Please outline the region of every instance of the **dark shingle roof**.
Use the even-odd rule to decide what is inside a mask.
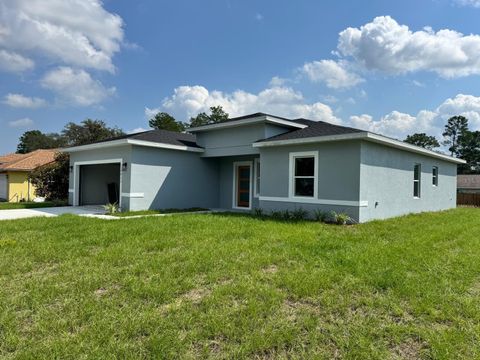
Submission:
[[[255,113],[238,117],[230,118],[223,122],[228,122],[241,120],[263,116],[268,116],[279,119],[288,121],[292,121],[292,120],[287,118],[260,112],[256,112],[258,113]]]
[[[98,143],[114,141],[115,140],[128,139],[158,143],[173,145],[194,147],[201,148],[200,146],[196,144],[196,136],[191,134],[174,132],[173,131],[161,130],[155,129],[157,130],[153,130],[130,134],[125,135],[113,138],[107,140],[99,141]]]
[[[269,141],[275,141],[307,138],[324,136],[337,135],[360,133],[365,132],[365,131],[353,128],[331,124],[326,122],[320,121],[315,121],[304,119],[291,120],[291,121],[300,123],[309,126],[302,129],[295,130],[285,133],[268,138],[258,142]]]

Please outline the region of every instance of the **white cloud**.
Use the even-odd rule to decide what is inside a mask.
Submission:
[[[346,88],[352,87],[364,81],[363,79],[356,74],[348,70],[348,63],[345,61],[322,60],[320,61],[315,61],[305,64],[301,70],[312,82],[320,82],[325,83],[327,87],[335,89]]]
[[[4,97],[3,103],[9,106],[19,108],[37,108],[45,106],[47,104],[45,100],[40,98],[34,97],[28,97],[21,94],[17,94],[9,93]]]
[[[8,123],[10,127],[19,128],[28,128],[32,127],[34,123],[33,120],[32,120],[28,118],[20,118],[22,119],[15,120]]]
[[[240,90],[230,93],[224,93],[220,91],[210,91],[202,86],[180,86],[175,89],[173,95],[164,99],[160,107],[154,109],[146,108],[145,113],[148,118],[159,111],[165,111],[170,113],[178,119],[185,120],[203,111],[208,112],[211,106],[221,105],[226,112],[232,117],[258,112],[265,112],[280,116],[295,118],[296,117],[303,117],[315,120],[321,120],[336,123],[340,123],[340,119],[335,116],[332,110],[329,106],[319,102],[312,103],[308,103],[301,93],[287,87],[270,87],[261,91],[257,94],[250,93]]]
[[[18,73],[34,69],[35,64],[32,60],[21,55],[17,53],[4,50],[0,48],[0,70],[11,72]]]
[[[406,135],[419,132],[423,132],[441,138],[444,126],[449,118],[453,116],[460,115],[465,116],[469,121],[469,127],[473,130],[480,130],[480,97],[476,97],[471,95],[458,94],[453,98],[448,98],[434,110],[423,110],[415,115],[408,114],[397,111],[393,111],[378,120],[374,120],[372,116],[367,114],[359,115],[350,117],[350,122],[351,126],[400,139],[404,139]]]
[[[279,77],[280,76],[273,76],[269,83],[270,88],[271,87],[279,87],[284,85],[287,81],[287,79]]]
[[[130,134],[142,132],[148,131],[150,129],[146,129],[142,127],[137,127],[139,128],[135,128],[129,131],[128,130],[128,134]]]
[[[55,92],[60,102],[64,102],[69,104],[81,106],[88,106],[100,103],[116,93],[115,87],[106,88],[100,81],[92,79],[89,73],[83,70],[75,69],[68,67],[59,67],[47,73],[41,81],[42,86]]]
[[[261,21],[265,18],[264,17],[262,14],[258,13],[255,14],[255,18],[257,21]]]
[[[443,77],[448,78],[480,74],[480,35],[465,35],[453,30],[446,29],[435,32],[427,27],[419,31],[411,31],[408,26],[399,24],[389,16],[382,16],[358,28],[348,28],[340,33],[339,38],[338,49],[341,55],[353,57],[359,64],[370,70],[376,70],[393,75],[419,71],[434,71]]]
[[[477,8],[480,8],[480,0],[455,0],[455,4],[456,3],[461,6],[469,6]]]
[[[383,117],[379,121],[374,121],[372,116],[365,114],[358,116],[351,116],[350,119],[352,126],[362,129],[392,137],[402,139],[407,135],[413,132],[425,132],[430,133],[435,130],[433,124],[437,114],[434,112],[423,110],[415,116],[397,111],[393,111]]]
[[[101,0],[16,0],[14,1],[3,1],[0,5],[0,23],[2,27],[0,31],[0,47],[11,52],[20,53],[37,54],[52,60],[68,65],[91,68],[113,72],[114,68],[112,61],[114,54],[119,51],[123,40],[123,21],[120,17],[105,10]],[[23,65],[28,69],[33,67],[33,63]]]
[[[413,79],[412,84],[418,87],[424,87],[427,86],[423,83],[419,81],[415,80],[414,81]]]

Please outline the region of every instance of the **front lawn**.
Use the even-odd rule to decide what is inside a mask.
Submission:
[[[51,202],[47,201],[45,202],[39,202],[41,203],[33,202],[0,202],[0,210],[17,209],[41,208],[50,207],[65,206],[68,204],[65,202]]]
[[[202,358],[316,358],[379,359],[398,358],[471,359],[480,357],[480,209],[462,208],[442,213],[431,213],[344,227],[310,222],[286,223],[230,214],[214,214],[140,218],[111,221],[66,215],[55,218],[39,218],[0,222],[0,357],[25,359]]]

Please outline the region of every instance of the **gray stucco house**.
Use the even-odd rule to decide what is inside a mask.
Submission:
[[[118,200],[122,210],[132,210],[194,207],[247,210],[259,207],[265,210],[302,208],[311,211],[315,209],[348,213],[356,221],[363,222],[373,219],[382,219],[409,213],[449,209],[456,206],[457,165],[465,161],[362,130],[303,119],[288,119],[261,113],[257,113],[214,124],[189,129],[189,133],[178,133],[156,130],[133,134],[97,143],[65,149],[71,155],[69,201],[73,205],[102,204]]]

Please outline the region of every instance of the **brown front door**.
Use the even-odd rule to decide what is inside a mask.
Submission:
[[[249,165],[245,166],[241,165],[237,167],[237,207],[241,207],[250,208],[250,173],[251,169]]]

